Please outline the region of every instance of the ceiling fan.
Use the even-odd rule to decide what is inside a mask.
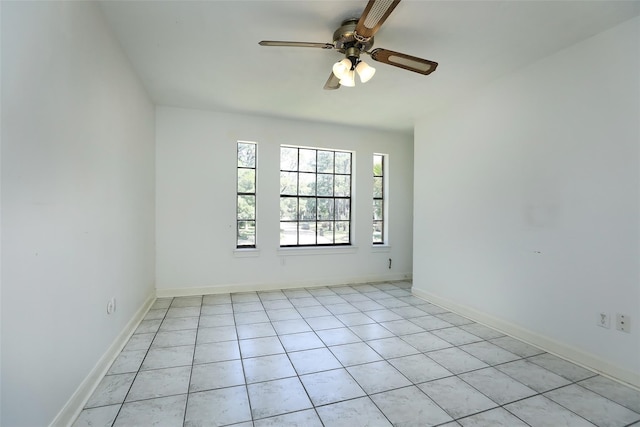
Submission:
[[[355,86],[355,74],[357,73],[363,83],[369,80],[376,70],[360,59],[361,54],[368,54],[373,60],[425,75],[432,73],[438,65],[436,62],[381,48],[372,49],[374,42],[374,36],[381,26],[401,0],[369,0],[360,18],[352,18],[344,20],[341,25],[333,34],[333,43],[296,42],[292,41],[272,41],[264,40],[258,43],[263,46],[307,47],[336,50],[345,55],[344,59],[334,64],[330,76],[325,84],[324,89],[329,90],[337,89],[341,86]]]

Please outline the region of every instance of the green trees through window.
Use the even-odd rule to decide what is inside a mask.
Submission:
[[[350,245],[352,241],[351,235],[352,169],[353,153],[346,151],[289,146],[280,146],[280,247],[301,246],[327,246]],[[256,210],[257,146],[256,142],[237,141],[237,248],[256,248]],[[377,245],[386,243],[385,226],[386,189],[385,184],[386,162],[387,156],[383,154],[373,154],[372,170],[373,174],[372,243]]]
[[[256,169],[257,143],[239,141],[237,145],[237,159],[238,157],[237,169],[237,248],[256,248]]]
[[[384,244],[385,240],[384,231],[384,161],[384,155],[380,154],[374,154],[373,157],[373,219],[373,244]]]
[[[351,208],[351,170],[352,156],[350,152],[283,146],[280,151],[280,246],[347,245],[351,243],[350,232]]]

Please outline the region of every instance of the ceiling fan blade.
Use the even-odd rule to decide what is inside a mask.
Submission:
[[[389,50],[378,48],[368,52],[373,60],[425,75],[432,73],[438,65],[436,62]]]
[[[358,22],[356,28],[356,33],[366,39],[372,37],[378,30],[401,0],[369,0],[369,1]]]
[[[259,42],[259,45],[263,46],[298,47],[306,47],[326,49],[333,49],[334,45],[330,43],[324,43],[304,42],[282,41],[272,41],[264,40]]]
[[[326,90],[332,90],[339,89],[341,86],[339,82],[340,79],[332,72],[331,73],[327,81],[324,86],[325,91]]]

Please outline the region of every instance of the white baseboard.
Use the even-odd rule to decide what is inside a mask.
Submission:
[[[497,318],[472,308],[465,306],[418,289],[413,288],[412,293],[418,297],[499,331],[588,369],[635,388],[640,388],[640,374],[610,363],[594,355],[574,347],[539,334],[502,319]]]
[[[393,274],[366,276],[362,276],[350,278],[330,279],[313,279],[288,283],[279,282],[267,283],[228,284],[185,288],[166,288],[156,289],[158,299],[159,298],[215,294],[226,293],[261,291],[266,291],[282,289],[289,289],[305,287],[316,287],[346,285],[365,283],[375,283],[397,281],[411,280],[411,274],[405,273],[397,273]]]
[[[51,423],[49,427],[58,426],[69,426],[73,423],[100,382],[135,330],[150,308],[156,298],[154,291],[138,310],[122,331],[116,338],[108,349],[73,394]]]

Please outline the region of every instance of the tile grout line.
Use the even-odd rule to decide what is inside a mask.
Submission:
[[[488,365],[487,367],[479,368],[475,370],[462,372],[465,373],[471,372],[475,371],[489,368],[490,367],[494,368],[497,366],[501,366],[499,365],[504,364],[516,361],[523,360],[527,359],[528,357],[516,354],[518,358],[511,361],[508,361],[496,364],[490,364],[486,362],[482,361]],[[452,347],[446,347],[449,348],[458,348],[468,354],[472,357],[477,357],[474,355],[469,353],[460,347],[474,343],[483,342],[487,342],[496,345],[489,340],[481,337],[477,337],[480,339],[478,341],[474,341],[469,343],[463,343],[455,345],[452,345]],[[502,407],[505,405],[516,402],[520,400],[521,400],[543,394],[558,388],[566,387],[568,385],[572,385],[577,383],[577,381],[574,381],[570,383],[569,384],[552,389],[544,391],[545,392],[536,392],[536,394],[511,402],[502,405],[497,404],[499,405],[498,407]],[[434,330],[438,330],[454,328],[455,327],[462,330],[461,326],[464,326],[469,324],[473,324],[473,322],[468,323],[456,325],[455,323],[451,326],[440,328],[432,329]],[[493,401],[491,398],[465,381],[465,383],[469,384],[469,385],[488,398]],[[512,377],[505,373],[503,373],[511,378],[515,381],[525,386],[527,385],[520,382],[520,381]],[[394,311],[394,313],[399,314],[402,318],[403,316],[404,320],[411,321],[410,318],[408,318]],[[413,334],[398,335],[391,331],[393,333],[399,338],[402,339],[402,336],[411,335]],[[325,343],[325,346],[333,353],[331,350],[330,346]],[[350,327],[355,325],[348,326],[350,325],[345,324],[346,328],[350,329],[352,328]],[[462,374],[462,373],[458,374],[453,374],[452,376],[460,377],[458,376]],[[365,314],[367,314],[361,310],[359,310],[360,313]],[[377,324],[384,327],[384,325],[380,325],[380,323],[376,321],[376,325]],[[336,318],[339,314],[333,314]],[[425,351],[420,353],[427,355]],[[388,362],[389,359],[384,358],[384,360]],[[366,345],[366,341],[362,339],[362,343],[363,341]],[[504,349],[502,350],[509,351],[508,349],[501,348]],[[542,352],[536,355],[542,354],[545,354]],[[530,358],[531,357],[536,356],[531,354]],[[425,330],[429,332],[433,330]],[[341,363],[345,369],[347,368]],[[460,378],[460,380],[464,381],[464,379]],[[431,315],[437,317],[439,317],[436,315]],[[391,311],[393,311],[393,308],[391,308]],[[598,374],[594,374],[595,377]],[[593,376],[589,377],[587,378],[592,378]],[[368,393],[367,396],[371,396]],[[471,414],[467,416],[470,416],[474,414]],[[547,369],[543,367],[542,367],[540,368]],[[466,331],[464,331],[468,333],[470,332]],[[353,306],[356,308],[358,307]],[[363,338],[358,337],[361,339]],[[433,361],[436,363],[438,362]],[[581,381],[585,379],[580,380]],[[345,345],[347,344],[342,344]],[[436,351],[438,350],[433,350]],[[334,356],[335,358],[335,353]],[[362,363],[365,364],[367,363]],[[617,402],[612,402],[615,403]]]
[[[360,290],[353,286],[345,285],[336,286],[336,288],[350,288],[354,292],[347,292],[339,293],[334,291],[329,287],[321,288],[333,292],[334,295],[317,295],[312,293],[306,288],[298,288],[289,291],[299,290],[303,290],[309,294],[313,299],[319,303],[318,307],[320,307],[329,312],[331,317],[337,320],[344,326],[319,330],[314,329],[309,322],[309,319],[323,316],[306,316],[301,313],[299,309],[307,306],[298,306],[293,304],[293,300],[301,297],[291,297],[282,290],[278,290],[284,295],[283,301],[287,301],[310,330],[310,332],[325,346],[320,348],[328,350],[332,357],[338,361],[340,368],[324,370],[308,374],[325,372],[340,369],[346,372],[349,376],[361,389],[365,394],[364,396],[340,400],[338,401],[316,406],[311,399],[308,391],[302,382],[301,375],[293,364],[290,353],[310,350],[306,349],[293,351],[289,351],[284,347],[282,336],[306,332],[280,333],[275,329],[274,322],[277,320],[272,320],[267,311],[279,310],[275,309],[266,310],[264,302],[260,296],[260,292],[254,292],[263,309],[254,311],[255,312],[264,311],[268,319],[268,323],[274,331],[276,337],[296,375],[287,378],[297,378],[302,385],[318,419],[324,424],[317,409],[317,408],[357,399],[366,396],[369,400],[373,402],[383,416],[390,422],[392,422],[388,417],[373,400],[371,396],[405,388],[416,387],[432,401],[437,406],[441,409],[453,420],[457,421],[499,408],[504,410],[518,419],[521,419],[515,414],[508,410],[505,406],[528,399],[540,396],[552,402],[570,413],[588,421],[585,417],[573,411],[552,399],[545,396],[544,394],[570,386],[577,386],[598,396],[604,399],[608,402],[618,405],[636,414],[634,410],[603,395],[596,391],[586,388],[579,383],[598,376],[598,374],[588,370],[592,375],[582,378],[573,380],[534,362],[530,360],[534,357],[549,353],[540,350],[540,353],[532,354],[528,356],[524,356],[516,353],[492,341],[509,336],[505,335],[500,337],[490,338],[484,338],[466,330],[462,327],[469,325],[478,324],[451,311],[440,313],[431,313],[416,306],[421,305],[427,305],[432,306],[433,304],[428,301],[418,298],[425,303],[412,303],[399,299],[413,297],[408,290],[402,287],[395,285],[395,289],[386,289],[373,285],[377,289],[366,291]],[[427,357],[437,365],[448,371],[450,370],[430,357],[429,354],[435,352],[448,349],[455,349],[460,350],[471,357],[479,360],[488,366],[457,373],[450,372],[450,376],[436,378],[420,383],[415,383],[411,380],[401,371],[389,361],[409,356],[405,355],[390,357],[385,357],[369,344],[370,341],[374,341],[379,338],[365,340],[351,328],[365,325],[375,325],[383,328],[391,333],[393,338],[397,338],[417,351],[416,355],[423,355]],[[349,332],[356,335],[358,339],[357,343],[363,343],[373,350],[374,353],[381,357],[381,360],[392,366],[395,372],[399,373],[401,376],[409,381],[410,385],[394,388],[376,393],[367,393],[349,371],[348,367],[365,365],[372,362],[364,362],[347,366],[337,358],[331,347],[337,347],[354,343],[345,343],[330,345],[317,334],[320,330],[344,329]],[[425,384],[443,379],[454,377],[462,381],[478,393],[497,405],[496,407],[455,418],[434,401],[428,394],[418,387],[421,384]],[[487,395],[460,376],[461,375],[490,368],[496,369],[510,379],[535,392],[535,394],[502,404],[499,404]],[[509,374],[500,370],[499,367],[510,363],[522,361],[535,364],[539,368],[561,377],[569,382],[566,384],[562,385],[542,391],[538,391],[533,389],[523,382]],[[363,314],[368,317],[367,312],[375,311],[377,310],[386,310],[391,312],[400,317],[404,321],[409,322],[417,326],[423,330],[422,332],[402,333],[403,329],[399,328],[400,334],[387,328],[383,323],[393,322],[393,320],[387,320],[379,321],[371,318],[372,322],[360,325],[353,324],[349,326],[337,316],[352,314]],[[515,354],[519,358],[498,363],[491,363],[477,357],[462,347],[476,343],[487,343],[495,346],[505,351]],[[403,338],[413,335],[421,334],[426,332],[438,338],[448,342],[452,346],[424,352],[416,348]],[[165,313],[158,326],[141,362],[136,371],[130,386],[113,420],[112,425],[114,424],[120,415],[129,394],[140,372],[142,372],[142,365],[147,358],[158,335],[163,324],[168,317],[169,312],[176,299],[172,297]],[[238,348],[247,397],[249,405],[249,410],[251,414],[251,423],[255,422],[248,390],[249,387],[244,366],[244,360],[253,358],[251,357],[244,357],[240,345],[241,340],[239,334],[238,325],[236,321],[236,314],[240,315],[245,312],[236,312],[232,297],[233,293],[228,293],[232,312],[233,323],[236,336],[236,344]],[[441,320],[447,322],[446,318],[439,317],[447,314],[451,314],[459,316],[470,322],[431,329],[427,329],[412,321],[415,319],[430,316]],[[477,337],[479,341],[465,342],[461,342],[455,345],[432,331],[456,328]],[[200,311],[196,328],[196,335],[194,345],[194,352],[192,356],[191,368],[183,417],[183,426],[186,422],[186,419],[189,397],[191,393],[190,388],[195,362],[196,349],[198,345],[197,340],[200,329],[200,325],[204,300],[202,295],[200,296]],[[345,295],[355,295],[358,294],[365,298],[383,307],[378,309],[363,310],[352,303],[360,301],[351,301],[342,297]],[[352,312],[342,312],[338,309],[334,307],[335,312],[326,307],[340,304],[348,304],[356,311]],[[337,296],[341,298],[344,302],[334,303],[324,303],[316,297]],[[379,304],[381,300],[385,300],[393,298],[407,305],[394,307],[395,302],[389,300],[386,305]],[[265,417],[258,419],[265,419],[307,410],[303,409]],[[417,316],[411,315],[411,309],[417,309],[425,312],[425,316]],[[388,291],[395,291],[393,290],[408,292],[409,295],[403,296],[390,294]],[[158,348],[169,348],[180,347],[175,345],[171,345]],[[366,295],[369,293],[376,293],[376,297],[370,297]],[[381,293],[384,293],[390,296],[380,298]],[[271,381],[273,380],[258,381],[254,384]],[[140,401],[156,399],[154,397],[147,399],[140,399]],[[162,397],[175,396],[173,395],[168,395]],[[257,324],[255,323],[249,323],[248,325]],[[512,337],[513,340],[520,341]],[[155,369],[150,369],[146,371],[151,371]],[[490,330],[493,329],[484,326]]]
[[[140,365],[135,373],[134,377],[125,395],[118,411],[111,424],[112,427],[114,426],[123,408],[127,398],[141,370],[142,365],[144,361],[148,355],[154,340],[155,340],[162,324],[165,320],[174,298],[172,298],[160,323],[154,334],[154,336],[146,351],[144,356],[140,363]],[[157,303],[158,299],[156,299],[151,307]],[[132,336],[135,335],[135,330],[134,333]],[[122,351],[119,353],[122,354]],[[194,349],[195,352],[195,346]]]
[[[298,371],[292,361],[287,350],[282,342],[281,336],[277,332],[270,319],[270,323],[275,332],[288,360],[296,374],[295,378],[296,378],[302,387],[306,394],[308,400],[311,405],[314,412],[320,421],[324,427],[324,423],[317,410],[316,406],[313,402],[309,393],[303,382]],[[285,296],[287,302],[292,305],[294,309],[312,331],[317,338],[320,339],[315,332],[311,326],[297,309],[297,307],[293,304],[288,296],[283,292]],[[280,414],[276,416],[284,415],[285,414]]]
[[[351,374],[347,369],[347,368],[343,363],[338,360],[338,361],[342,366],[342,368],[337,368],[329,370],[321,371],[318,372],[327,372],[333,370],[342,369],[346,371],[349,375],[356,383],[356,384],[360,385],[358,382]],[[321,337],[319,337],[321,341],[325,344],[325,348],[327,348],[331,353],[335,358],[335,354],[331,351],[331,346],[326,343]],[[410,320],[404,317],[404,316],[393,311],[393,307],[390,308],[386,307],[385,308],[385,309],[393,312],[403,318],[402,320],[405,320],[410,321]],[[448,414],[449,413],[443,409],[445,408],[442,408],[425,393],[418,387],[419,390],[423,393],[435,404],[439,407],[446,413]],[[382,360],[387,362],[388,364],[388,359],[383,356],[384,355],[379,354],[376,350],[372,348],[373,351],[381,357],[382,357]],[[452,326],[448,326],[440,329],[446,329],[456,327],[458,328],[464,325],[458,325],[452,324]],[[404,335],[399,335],[396,333],[392,331],[388,331],[390,332],[395,335],[393,336],[402,340],[402,336]],[[388,330],[385,326],[374,320],[375,324],[384,328]],[[371,395],[370,394],[365,392],[365,394],[374,404],[375,406],[375,402],[371,399],[370,398]],[[330,403],[332,404],[339,403],[344,401],[353,400],[351,399],[346,399],[341,401],[335,402]],[[445,378],[455,377],[458,377],[459,374],[456,374],[452,373],[452,375]],[[457,345],[457,346],[452,344],[452,347],[446,347],[449,348],[456,348],[460,346],[461,345]],[[344,324],[344,328],[351,330],[350,327],[342,322]],[[341,320],[337,317],[339,314],[336,314],[330,311],[333,315],[335,317],[339,319],[337,320]],[[492,399],[491,399],[483,393],[478,390],[478,391],[486,397],[493,402],[493,401]],[[407,378],[407,380],[411,382],[412,386],[417,386],[417,384],[415,384]],[[426,355],[426,353],[422,352],[421,352],[417,349],[415,350],[419,352],[418,354],[422,354],[421,353]],[[323,303],[319,301],[322,306],[326,309],[328,308],[323,304]],[[487,340],[481,339],[475,342],[480,342],[485,341]],[[364,314],[365,313],[361,311],[359,309],[357,313],[362,313]],[[479,368],[476,370],[486,369],[486,367],[482,367],[484,368]],[[386,415],[380,410],[381,413],[388,419]],[[385,390],[384,392],[390,391],[396,389],[391,389],[389,390]],[[365,340],[361,340],[361,342],[365,343],[367,345]],[[280,336],[279,334],[277,335],[280,341],[281,341]],[[393,368],[397,371],[397,370],[394,366],[390,364]],[[389,298],[395,297],[394,296],[389,294],[390,296]],[[470,371],[466,371],[463,373],[472,372]],[[439,363],[437,361],[433,361],[437,364]],[[332,328],[335,329],[343,329],[341,328]],[[365,363],[361,363],[363,364],[358,364],[360,365],[367,364]],[[297,307],[294,306],[294,309],[295,307],[297,312]],[[414,335],[412,334],[404,334],[407,335]],[[470,355],[471,357],[475,357],[476,356]],[[348,343],[346,344],[340,344],[343,345],[347,345]],[[399,373],[404,376],[400,371]],[[469,416],[473,415],[474,414],[469,414]],[[473,323],[474,322],[470,322],[469,324]],[[325,405],[319,405],[322,406],[327,406]],[[358,308],[354,306],[354,308],[356,308],[357,309]],[[438,317],[434,315],[432,315],[435,317]],[[408,343],[406,343],[409,345],[412,345]],[[490,367],[491,367],[491,365],[487,365]],[[451,417],[449,417],[453,419],[455,418]],[[467,345],[465,344],[460,344],[463,345]],[[398,356],[401,357],[405,357],[403,356]],[[357,289],[356,292],[357,293],[358,293]],[[373,291],[371,292],[375,292],[377,291]],[[300,315],[302,314],[298,312]],[[303,318],[305,321],[307,320]],[[333,346],[337,346],[339,345],[335,345]],[[288,353],[286,353],[287,355],[288,357]],[[311,327],[310,325],[307,326]],[[494,402],[495,403],[497,404],[497,402]],[[360,292],[361,294],[363,293],[361,292]],[[291,302],[290,299],[289,302]],[[360,336],[359,339],[361,339]],[[461,377],[460,380],[462,380]],[[388,298],[383,298],[386,299]],[[388,337],[391,338],[393,337]],[[303,351],[305,350],[300,350]],[[441,379],[443,378],[438,378]],[[406,386],[409,387],[411,386]],[[405,387],[400,387],[403,388]],[[395,388],[398,389],[400,388]],[[378,393],[373,393],[376,394]]]
[[[514,413],[508,410],[505,406],[521,401],[534,397],[540,396],[547,399],[586,421],[591,422],[590,420],[563,405],[544,395],[544,394],[573,385],[579,386],[584,388],[577,383],[598,376],[598,374],[585,368],[582,368],[592,373],[594,375],[578,380],[571,380],[561,375],[533,362],[529,362],[528,359],[544,354],[550,354],[540,349],[538,349],[542,352],[528,356],[524,356],[514,353],[512,353],[520,357],[512,361],[509,361],[492,365],[485,362],[490,366],[483,368],[479,368],[475,370],[467,371],[453,375],[498,405],[498,408],[502,408],[512,415],[519,419],[526,424],[531,425],[522,420]],[[531,388],[519,380],[506,373],[499,370],[498,371],[535,392],[535,394],[503,404],[499,404],[492,399],[482,391],[460,377],[459,375],[490,368],[498,369],[495,367],[517,361],[526,361],[530,363],[533,363],[537,366],[563,378],[570,383],[540,392]],[[462,419],[495,409],[496,408],[491,408],[484,411],[481,411],[475,414],[470,414],[456,419],[456,421]],[[497,346],[509,352],[513,352],[494,343],[491,340],[483,338],[480,342],[487,342]],[[454,346],[454,348],[458,348],[475,358],[475,355],[469,353],[462,348],[459,347],[473,343],[469,343],[467,344],[462,344]],[[625,407],[625,406],[609,399],[605,396],[595,393],[613,403]],[[458,328],[465,325],[453,325]],[[468,323],[473,325],[474,322]],[[439,330],[450,328],[442,328]],[[536,348],[538,347],[532,346],[532,347]]]
[[[240,365],[242,370],[242,374],[244,378],[244,389],[246,394],[247,400],[249,407],[249,414],[251,418],[250,422],[253,426],[254,422],[253,409],[252,410],[251,398],[249,392],[249,385],[247,381],[246,370],[245,371],[244,360],[240,343],[240,339],[238,331],[238,326],[235,317],[235,312],[233,299],[230,293],[231,306],[237,345],[238,349],[238,353],[240,357]]]
[[[332,370],[336,370],[340,369],[345,371],[349,376],[361,389],[365,394],[368,399],[379,411],[385,418],[390,423],[392,422],[385,413],[378,406],[372,398],[371,400],[371,394],[368,393],[363,389],[361,384],[353,376],[346,365],[338,359],[334,352],[331,349],[331,347],[336,347],[342,345],[349,345],[349,343],[338,344],[331,346],[326,343],[321,337],[317,337],[325,344],[325,347],[341,365],[343,368],[337,368],[318,372],[327,372]],[[348,401],[362,398],[363,396],[351,398],[325,404],[326,405],[316,405],[310,400],[316,412],[320,418],[319,414],[316,409],[319,407],[327,406]],[[369,346],[363,338],[357,337],[362,341],[359,341],[363,343],[369,347],[375,353],[382,358],[381,362],[382,361],[388,362],[388,360],[374,349]],[[335,314],[329,310],[339,321],[343,323],[345,329],[346,329],[353,333],[350,326],[346,324],[339,318],[339,314]],[[390,366],[394,369],[408,381],[413,385],[414,384],[393,366],[389,363]],[[344,300],[358,310],[356,313],[360,313],[365,314],[360,310],[356,308],[358,307],[353,306],[348,300]],[[358,366],[363,365],[369,362],[362,362],[364,363],[353,365],[349,366]],[[318,301],[326,310],[327,308],[322,302]],[[374,323],[380,326],[384,327],[378,323],[374,321]],[[311,329],[315,332],[311,326],[312,325],[308,325]],[[355,293],[361,293],[354,289]],[[341,313],[344,314],[350,314],[348,313]],[[343,329],[341,328],[334,328],[337,329]],[[385,390],[386,392],[391,390]],[[301,316],[303,315],[298,312]],[[337,293],[336,295],[340,297]],[[304,321],[306,321],[303,316]],[[305,351],[304,349],[300,351]],[[389,331],[392,333],[394,332]],[[287,355],[288,357],[288,352]],[[311,374],[313,373],[308,373]],[[305,389],[306,391],[306,386]],[[308,395],[308,390],[307,393]]]
[[[203,297],[204,296],[200,296],[200,302],[198,318],[195,331],[196,331],[194,343],[189,376],[189,380],[187,384],[186,398],[183,416],[183,427],[186,423],[186,420],[189,402],[190,394],[191,383],[195,361],[197,341],[199,331],[200,321],[202,315]]]

